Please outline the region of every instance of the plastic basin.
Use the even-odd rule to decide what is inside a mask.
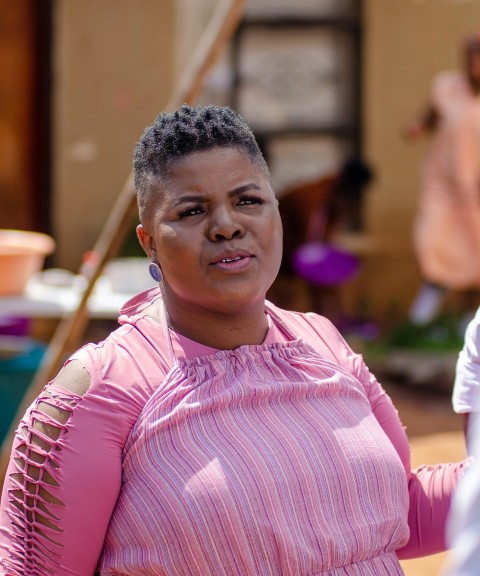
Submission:
[[[292,261],[292,265],[296,273],[301,277],[309,282],[321,286],[337,286],[352,279],[357,273],[359,269],[359,261],[357,257],[343,250],[331,245],[318,242],[311,242],[301,246],[293,252]]]
[[[42,268],[46,256],[53,252],[55,245],[53,238],[42,233],[18,230],[0,229],[0,296],[9,296],[21,294],[31,276]]]

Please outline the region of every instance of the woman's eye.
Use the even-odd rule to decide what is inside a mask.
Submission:
[[[182,218],[190,216],[192,216],[200,214],[203,212],[202,208],[198,206],[194,207],[191,207],[184,210],[180,212],[179,217]]]
[[[242,197],[237,204],[242,205],[248,205],[263,204],[264,200],[262,198],[255,196],[250,196],[246,197]]]

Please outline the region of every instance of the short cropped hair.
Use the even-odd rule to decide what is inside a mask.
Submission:
[[[235,147],[246,153],[250,160],[270,175],[267,166],[253,132],[241,116],[230,108],[211,105],[204,107],[192,107],[185,104],[172,113],[160,112],[152,125],[146,128],[134,151],[134,179],[141,222],[149,213],[151,207],[161,192],[162,182],[168,178],[169,172],[175,163],[191,153],[205,151],[218,147],[222,148]]]

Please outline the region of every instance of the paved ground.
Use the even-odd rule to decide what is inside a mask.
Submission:
[[[412,449],[412,461],[414,466],[425,463],[433,464],[445,461],[455,461],[463,458],[465,454],[461,417],[452,413],[449,395],[445,393],[441,394],[429,390],[416,391],[407,387],[390,384],[384,381],[383,385],[392,398],[402,420],[407,429]],[[406,576],[439,576],[446,554],[438,554],[424,558],[401,562]]]

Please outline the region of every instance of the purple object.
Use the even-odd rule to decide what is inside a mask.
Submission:
[[[292,258],[292,265],[295,271],[299,276],[308,281],[321,286],[334,286],[339,285],[353,278],[358,271],[360,263],[357,257],[351,254],[333,246],[319,242],[311,242],[302,245],[294,251]]]
[[[29,318],[22,317],[8,316],[4,316],[0,315],[0,335],[17,336],[26,336],[29,331],[31,322]]]

